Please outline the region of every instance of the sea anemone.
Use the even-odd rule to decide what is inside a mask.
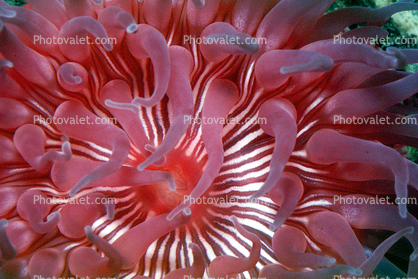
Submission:
[[[95,277],[138,278],[331,278],[335,275],[369,276],[390,247],[404,236],[408,239],[409,277],[418,276],[418,220],[408,211],[407,202],[418,190],[418,165],[403,157],[394,147],[400,145],[418,147],[415,110],[400,103],[418,91],[418,75],[400,71],[406,64],[418,63],[418,51],[394,48],[380,49],[370,39],[385,38],[388,33],[379,27],[395,12],[418,9],[412,1],[400,1],[379,9],[351,7],[324,14],[335,0],[143,0],[42,0],[29,0],[26,7],[13,7],[0,0],[0,147],[0,278]],[[375,251],[367,258],[364,247],[370,247]],[[382,237],[381,231],[393,231],[394,235]],[[353,31],[346,28],[360,23]]]

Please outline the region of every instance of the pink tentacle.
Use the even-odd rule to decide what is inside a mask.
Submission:
[[[206,42],[202,45],[200,49],[204,57],[208,60],[215,63],[219,62],[227,58],[230,54],[234,55],[255,54],[259,49],[258,43],[252,43],[251,36],[238,31],[230,24],[223,22],[217,22],[209,25],[203,30],[201,36],[206,39]]]
[[[137,32],[127,35],[127,41],[128,47],[132,55],[138,59],[150,58],[154,69],[155,87],[153,94],[150,98],[135,98],[132,103],[137,106],[144,106],[151,107],[156,105],[164,96],[168,86],[170,74],[170,68],[166,66],[170,64],[170,58],[167,44],[163,35],[157,29],[145,24],[139,24]]]
[[[330,164],[338,162],[353,162],[377,164],[381,164],[391,169],[395,178],[395,189],[397,197],[401,199],[407,197],[407,187],[409,178],[407,165],[402,156],[395,150],[378,143],[362,140],[339,134],[338,132],[328,129],[324,129],[315,133],[309,140],[305,147],[308,159],[313,163],[322,164]],[[399,204],[399,213],[402,218],[406,218],[407,209],[405,204]]]
[[[168,88],[166,93],[169,98],[173,108],[173,120],[167,133],[162,144],[142,163],[138,167],[139,170],[143,170],[150,165],[164,157],[168,152],[174,148],[180,138],[187,130],[190,124],[186,119],[190,119],[193,112],[193,95],[189,78],[193,65],[193,59],[189,52],[185,48],[177,46],[173,46],[169,47],[171,65],[170,66],[170,79]]]
[[[25,45],[11,32],[5,27],[0,20],[0,41],[2,42],[0,45],[0,52],[4,57],[7,60],[13,63],[13,67],[27,80],[45,88],[50,88],[54,89],[52,85],[55,85],[55,71],[48,59]]]
[[[272,247],[275,254],[280,263],[281,263],[288,267],[293,269],[309,267],[310,268],[317,268],[321,267],[328,266],[336,262],[336,258],[329,258],[305,252],[307,247],[307,241],[303,232],[296,228],[288,226],[286,226],[278,229],[275,233],[272,239]]]
[[[72,200],[70,200],[60,209],[61,218],[58,224],[58,228],[61,233],[67,237],[73,239],[82,238],[84,235],[84,230],[85,226],[91,226],[99,217],[103,216],[106,212],[106,205],[102,203],[104,195],[100,193],[93,193],[83,196],[78,196]],[[89,214],[85,214],[85,212],[89,212]]]
[[[290,77],[296,74],[310,72],[328,72],[333,68],[334,64],[330,57],[313,52],[301,50],[271,50],[262,55],[256,62],[255,71],[256,80],[261,84],[261,86],[267,89],[272,89],[277,88],[284,84]]]
[[[54,115],[55,119],[61,119],[62,123],[57,121],[57,128],[66,133],[69,137],[73,137],[84,140],[96,143],[97,144],[112,149],[112,153],[108,161],[99,166],[90,173],[82,178],[70,191],[70,196],[74,196],[78,191],[86,185],[92,182],[115,172],[121,168],[127,157],[130,149],[130,143],[128,138],[124,132],[115,126],[110,124],[100,124],[102,123],[101,119],[86,109],[81,103],[70,101],[66,101],[58,107]],[[75,120],[76,119],[84,119],[87,123],[82,123]]]
[[[340,255],[348,266],[358,267],[366,261],[366,255],[361,245],[352,229],[346,219],[337,213],[328,211],[321,211],[313,214],[309,216],[307,227],[309,233],[316,241],[326,246],[330,247]],[[341,242],[341,237],[344,237],[345,241]]]
[[[103,26],[96,20],[90,17],[86,16],[81,16],[72,19],[68,21],[64,25],[60,30],[58,39],[62,40],[64,44],[59,44],[59,47],[64,56],[70,60],[82,64],[91,59],[91,51],[88,41],[87,43],[89,33],[95,38],[100,38],[101,44],[105,51],[111,51],[113,48],[112,44],[109,43],[109,39],[107,34]],[[83,45],[82,43],[76,44],[72,44],[71,39],[75,40],[77,37],[85,39],[86,41]]]
[[[167,214],[162,214],[147,220],[127,231],[112,244],[120,253],[122,256],[123,264],[122,269],[128,269],[134,267],[149,247],[155,240],[188,222],[190,218],[181,214],[177,216],[171,221],[167,221]]]
[[[189,247],[191,250],[192,248],[194,260],[192,266],[188,268],[178,269],[172,271],[167,274],[164,278],[165,279],[192,278],[202,278],[204,274],[206,268],[206,264],[203,258],[203,257],[202,253],[200,249],[196,244],[190,242]]]
[[[188,199],[171,211],[167,217],[169,221],[176,215],[191,205],[192,201],[203,195],[210,186],[219,172],[222,166],[224,158],[222,139],[222,129],[223,125],[221,119],[225,119],[229,112],[235,104],[238,99],[238,90],[235,85],[235,84],[228,80],[214,80],[211,84],[206,95],[203,107],[202,114],[203,119],[210,119],[214,121],[202,123],[202,139],[208,155],[208,161],[205,169],[199,181],[193,190],[189,195],[192,198]]]
[[[134,19],[131,14],[125,11],[119,7],[114,6],[110,6],[102,10],[99,15],[98,20],[102,25],[105,29],[109,37],[116,38],[117,45],[120,45],[126,33],[133,33],[137,31],[138,27]]]
[[[259,123],[264,132],[271,136],[275,136],[275,144],[270,164],[270,169],[269,174],[264,183],[258,191],[252,195],[252,198],[257,198],[262,196],[278,183],[281,175],[287,162],[288,161],[296,143],[297,128],[296,121],[297,117],[295,108],[291,102],[285,99],[278,98],[266,101],[261,107],[259,111],[259,119],[266,120]]]
[[[65,141],[62,145],[62,152],[51,150],[45,152],[46,136],[43,130],[38,126],[31,124],[25,124],[17,129],[14,135],[13,140],[15,147],[29,165],[39,172],[43,173],[49,171],[53,163],[57,161],[60,162],[66,162],[70,160],[72,153],[69,141]]]
[[[100,237],[94,234],[92,229],[89,225],[84,228],[87,239],[101,251],[105,254],[106,257],[100,257],[93,249],[85,247],[76,248],[70,253],[68,265],[71,272],[72,273],[82,277],[88,276],[105,277],[109,277],[120,271],[122,266],[122,257],[116,248]]]
[[[17,204],[17,210],[21,218],[28,221],[32,228],[36,233],[44,234],[55,229],[59,222],[61,217],[60,213],[57,211],[50,213],[52,206],[53,205],[45,203],[47,196],[39,191],[27,191],[19,197]],[[42,221],[46,217],[48,221]]]
[[[36,276],[40,276],[48,278],[59,277],[63,273],[65,268],[66,262],[65,254],[58,250],[54,248],[45,248],[47,249],[42,249],[36,252],[31,258],[28,267],[29,275],[34,278]]]
[[[39,14],[46,19],[51,22],[59,29],[66,23],[69,19],[65,10],[65,8],[59,1],[55,0],[47,0],[43,1],[33,0],[29,0],[25,2],[27,2],[30,6],[33,11]]]
[[[274,231],[281,227],[288,217],[289,218],[291,216],[303,194],[304,190],[302,182],[298,176],[290,172],[283,172],[277,184],[273,188],[268,191],[268,197],[281,207],[276,214],[273,224],[270,225],[270,230]]]
[[[64,0],[63,2],[65,9],[66,13],[67,13],[69,18],[73,18],[81,16],[88,16],[94,18],[96,17],[96,14],[92,6],[91,1],[92,0],[79,0],[75,1],[69,0]]]
[[[166,182],[169,189],[173,190],[177,189],[173,177],[168,171],[146,170],[140,172],[135,168],[122,166],[118,171],[95,181],[92,181],[89,185],[92,187],[97,187],[101,186],[106,187],[113,187],[120,186],[122,183],[126,185],[134,186],[151,185],[160,182]],[[51,178],[57,188],[64,191],[68,191],[80,180],[102,164],[101,162],[91,160],[81,157],[75,157],[66,163],[55,163],[51,170]]]
[[[21,102],[10,98],[0,98],[0,128],[8,130],[13,130],[19,127],[28,123],[33,123],[34,119],[34,111],[25,105]]]
[[[238,232],[250,240],[253,244],[249,257],[245,258],[238,258],[226,255],[216,257],[211,263],[208,269],[208,273],[210,277],[217,278],[230,277],[234,278],[236,274],[244,272],[250,269],[255,267],[256,263],[259,261],[261,248],[261,243],[260,239],[257,235],[246,230],[242,226],[238,221],[236,217],[232,215],[230,218]]]

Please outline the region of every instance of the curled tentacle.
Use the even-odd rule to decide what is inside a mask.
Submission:
[[[88,73],[86,69],[81,65],[77,63],[72,62],[68,62],[61,65],[58,70],[57,75],[57,79],[60,86],[67,90],[71,92],[79,92],[83,90],[87,86],[88,80]]]
[[[395,190],[398,198],[403,199],[407,197],[407,187],[409,178],[407,165],[402,156],[395,150],[378,143],[362,140],[339,134],[338,132],[328,129],[324,129],[317,132],[311,137],[306,145],[307,158],[311,161],[320,164],[330,164],[338,162],[361,162],[366,163],[381,164],[391,169],[395,177]],[[406,204],[399,204],[399,213],[402,218],[406,218],[407,211]]]
[[[131,104],[132,98],[130,89],[127,83],[121,80],[113,80],[104,85],[100,93],[100,97],[104,102],[113,116],[115,116],[119,123],[130,138],[133,143],[141,152],[145,157],[151,153],[145,147],[149,142],[149,141],[145,132],[145,128],[138,116],[133,116],[132,111],[137,115],[140,113],[138,106]]]
[[[75,1],[69,0],[64,0],[64,6],[69,18],[73,18],[81,16],[88,16],[94,18],[96,17],[96,14],[92,6],[91,1],[92,0],[79,0]]]
[[[277,184],[273,188],[269,190],[268,195],[274,202],[280,206],[280,208],[276,214],[273,224],[269,228],[274,231],[282,226],[286,219],[291,216],[304,192],[303,184],[298,176],[290,172],[283,172]]]
[[[187,268],[179,269],[174,270],[168,273],[164,278],[165,279],[189,278],[199,278],[203,277],[206,268],[206,264],[203,258],[202,252],[199,247],[195,244],[190,242],[189,247],[193,252],[194,261],[191,267]]]
[[[166,182],[170,190],[176,190],[176,185],[173,177],[169,172],[156,170],[155,171],[147,170],[140,172],[135,168],[122,166],[121,169],[112,174],[108,175],[90,183],[91,188],[100,186],[109,187],[114,187],[119,186],[121,182],[127,185],[134,186],[151,185],[160,182]],[[52,180],[58,189],[65,191],[69,190],[79,181],[84,177],[100,166],[101,162],[93,161],[85,158],[75,157],[66,163],[56,163],[51,170],[51,176]]]
[[[48,248],[37,251],[31,258],[28,266],[29,274],[33,277],[37,276],[48,277],[59,277],[63,272],[65,268],[66,261],[65,254],[61,251],[54,248]]]
[[[23,219],[28,221],[32,228],[36,233],[44,234],[56,228],[61,218],[61,214],[57,211],[50,213],[52,206],[46,202],[47,196],[39,191],[27,191],[19,197],[17,204],[17,210],[20,216]],[[47,221],[43,221],[46,216]]]
[[[327,266],[335,263],[337,259],[325,257],[310,253],[305,252],[307,247],[307,241],[303,232],[298,229],[294,227],[286,226],[278,229],[275,233],[272,239],[272,248],[280,263],[285,265],[290,268],[302,268],[306,267],[313,268],[317,268]]]
[[[116,248],[100,237],[94,234],[92,229],[89,225],[84,228],[87,239],[101,251],[104,253],[106,257],[100,257],[93,249],[85,247],[77,248],[71,252],[69,259],[69,268],[72,273],[82,277],[88,276],[109,277],[120,271],[122,266],[122,257]]]
[[[234,278],[238,274],[248,270],[254,267],[258,261],[260,257],[261,243],[260,239],[257,235],[246,230],[242,226],[238,221],[236,217],[232,215],[230,218],[238,232],[250,240],[253,244],[249,257],[245,258],[238,258],[226,255],[216,257],[211,263],[208,269],[209,276],[215,278],[230,277]]]
[[[15,147],[29,165],[30,165],[39,172],[44,172],[49,171],[54,162],[66,162],[70,160],[72,156],[72,153],[69,141],[65,141],[62,145],[62,152],[51,150],[45,152],[46,136],[43,130],[38,126],[31,124],[25,124],[17,129],[14,135],[13,140]]]
[[[390,201],[383,197],[379,199],[370,196],[357,194],[355,195],[348,195],[341,197],[334,197],[334,203],[329,207],[333,210],[339,213],[347,219],[351,226],[361,229],[380,229],[394,231],[396,232],[411,226],[415,229],[414,234],[406,236],[411,243],[415,250],[411,256],[412,260],[416,258],[418,254],[418,222],[412,215],[408,213],[405,218],[398,218],[396,208]],[[358,201],[351,204],[345,204],[346,201],[354,201]],[[406,206],[406,201],[401,203]]]
[[[55,83],[55,72],[53,67],[47,58],[28,47],[24,44],[11,32],[7,29],[0,20],[0,41],[2,42],[0,45],[0,52],[4,57],[7,60],[13,63],[13,67],[27,80],[37,85],[48,88],[52,87]]]
[[[142,171],[151,164],[159,160],[171,150],[177,143],[180,138],[187,130],[190,124],[186,119],[190,119],[193,111],[193,96],[190,84],[189,75],[193,66],[193,59],[187,50],[181,47],[175,46],[169,47],[171,65],[169,86],[166,93],[169,98],[173,108],[173,120],[162,144],[142,163],[137,168]]]
[[[291,76],[299,73],[314,72],[328,72],[333,68],[334,64],[331,58],[327,56],[313,52],[302,50],[272,50],[264,54],[257,60],[255,68],[255,73],[257,81],[260,82],[261,86],[267,89],[272,89],[277,88],[284,84]]]
[[[104,27],[109,37],[116,38],[117,45],[121,44],[126,33],[133,33],[137,31],[138,27],[132,15],[119,7],[114,6],[110,6],[102,10],[99,15],[98,20]]]
[[[347,264],[354,267],[358,267],[366,261],[366,255],[361,245],[352,229],[346,219],[337,213],[326,211],[321,211],[313,214],[309,216],[307,228],[311,236],[318,242],[331,248],[339,254]],[[345,241],[340,241],[343,236]]]
[[[222,127],[223,125],[221,119],[226,119],[226,116],[235,104],[238,98],[238,90],[234,84],[227,80],[214,80],[210,86],[206,95],[202,113],[203,119],[212,119],[213,121],[202,123],[202,139],[208,155],[208,161],[205,169],[199,181],[190,194],[188,195],[191,197],[171,211],[167,217],[169,221],[176,215],[191,205],[192,201],[203,195],[210,186],[219,172],[222,166],[224,158],[222,139]]]
[[[73,137],[93,142],[108,148],[112,148],[112,153],[108,161],[99,166],[90,173],[84,176],[70,191],[70,196],[74,196],[81,188],[90,183],[115,172],[121,168],[129,153],[130,145],[129,139],[123,131],[113,125],[105,123],[105,124],[95,115],[87,110],[81,103],[70,101],[66,101],[58,107],[54,115],[55,119],[62,119],[62,124],[57,124],[58,129],[66,133],[69,137]],[[84,119],[86,122],[82,123],[74,120],[76,119]]]
[[[237,31],[232,25],[222,22],[217,22],[206,27],[203,31],[201,36],[207,41],[201,46],[201,51],[204,57],[208,60],[216,63],[222,61],[230,54],[236,55],[249,54],[255,54],[259,49],[258,43],[254,43],[251,36]]]
[[[297,128],[296,121],[297,117],[295,108],[291,102],[285,99],[277,98],[265,102],[260,109],[258,119],[264,119],[264,122],[260,122],[260,125],[264,132],[271,136],[275,136],[275,144],[270,165],[270,171],[266,180],[259,190],[254,195],[253,193],[252,198],[257,198],[262,196],[278,183],[278,182],[286,164],[294,148],[296,141]]]
[[[99,193],[93,193],[83,196],[78,196],[72,200],[68,201],[60,210],[61,218],[58,224],[58,228],[61,233],[67,237],[75,239],[84,237],[84,230],[85,226],[90,226],[100,217],[107,213],[107,205],[106,207],[107,199],[103,194]],[[85,212],[89,212],[89,214],[85,214]]]
[[[127,35],[127,41],[128,47],[132,55],[137,59],[150,58],[154,68],[155,88],[151,98],[135,98],[132,102],[133,105],[138,106],[144,106],[151,107],[157,104],[163,98],[168,86],[170,74],[170,68],[166,65],[170,65],[170,58],[167,44],[163,35],[154,28],[145,24],[139,24],[137,32]]]
[[[88,41],[83,44],[71,44],[71,39],[82,38],[86,40],[90,40],[87,35],[90,34],[96,38],[100,38],[101,46],[107,51],[111,51],[113,47],[104,28],[96,19],[86,16],[81,16],[72,19],[68,21],[64,24],[60,30],[59,35],[59,39],[63,40],[64,44],[59,44],[59,48],[65,57],[72,61],[83,64],[84,63],[91,58],[91,49]]]
[[[148,248],[155,240],[188,222],[191,216],[186,216],[182,214],[178,215],[171,221],[167,221],[167,214],[162,214],[147,220],[132,228],[126,232],[113,243],[113,246],[119,251],[122,256],[123,264],[122,268],[125,269],[131,268],[135,266]]]

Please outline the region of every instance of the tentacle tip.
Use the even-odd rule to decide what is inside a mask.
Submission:
[[[114,102],[112,100],[108,99],[107,98],[104,102],[105,105],[109,107],[110,107],[114,108],[113,107]]]
[[[250,196],[250,200],[252,201],[257,199],[262,196],[260,193],[260,191],[257,191],[257,192]]]
[[[280,226],[272,224],[272,225],[269,226],[269,229],[272,231],[276,231]]]
[[[415,230],[414,227],[410,226],[406,228],[406,233],[409,234],[413,234],[414,230]]]
[[[73,190],[72,189],[69,193],[69,197],[71,198],[75,196],[77,193],[77,191]]]
[[[130,24],[126,29],[126,32],[130,34],[135,33],[138,29],[138,25],[135,23]]]
[[[388,54],[394,57],[393,67],[397,69],[401,69],[405,67],[407,62],[405,55],[398,49],[393,47],[389,47],[386,51]]]
[[[411,254],[409,258],[411,262],[412,261],[415,261],[417,257],[417,255],[415,252]]]
[[[407,210],[406,205],[402,204],[403,205],[399,205],[399,214],[402,219],[406,219],[407,217]]]
[[[328,265],[335,264],[336,263],[336,259],[334,258],[329,258],[328,261]]]
[[[284,75],[292,72],[291,71],[289,68],[291,67],[281,67],[279,71],[280,73],[280,74]]]
[[[360,269],[356,268],[353,268],[348,271],[349,273],[349,274],[357,276],[361,276],[363,273],[364,272]]]
[[[197,245],[194,243],[189,243],[188,246],[188,248],[192,249],[193,248],[199,248],[198,245]]]
[[[16,11],[10,10],[5,7],[1,7],[0,10],[0,16],[7,18],[12,18],[16,17],[17,14]]]
[[[47,216],[47,221],[54,220],[52,219],[57,219],[57,223],[60,220],[61,216],[60,212],[56,211],[54,212],[53,212]]]
[[[260,47],[258,43],[253,43],[255,44],[242,44],[238,45],[240,48],[244,50],[247,54],[252,55],[256,54],[260,49]]]
[[[189,216],[191,215],[191,211],[189,207],[186,207],[183,211],[184,215]]]
[[[192,1],[194,5],[197,9],[202,9],[205,5],[205,0],[194,0]]]
[[[61,141],[65,142],[69,141],[69,137],[68,136],[64,134],[64,136],[63,134],[60,138]]]
[[[170,222],[171,221],[173,220],[175,216],[179,214],[179,212],[178,212],[174,210],[172,211],[167,215],[166,220]]]
[[[72,156],[71,145],[69,141],[65,141],[62,145],[62,148],[61,149],[65,156],[65,161],[69,161],[70,160]]]
[[[88,237],[93,234],[93,230],[91,226],[85,226],[84,229],[86,236]]]
[[[171,191],[175,191],[177,188],[176,184],[175,184],[174,180],[172,181],[170,181],[168,182],[169,188]]]
[[[0,228],[4,228],[8,225],[8,221],[7,220],[3,218],[4,219],[0,219]]]
[[[12,68],[14,67],[14,64],[10,61],[2,59],[0,59],[0,69],[4,69],[5,67]]]
[[[137,170],[141,172],[144,171],[147,166],[146,164],[142,163],[139,165],[138,164]]]
[[[103,46],[104,50],[108,52],[113,50],[113,45],[109,43],[101,45]]]
[[[229,218],[230,221],[234,223],[238,222],[238,220],[236,216],[235,215],[231,215]]]

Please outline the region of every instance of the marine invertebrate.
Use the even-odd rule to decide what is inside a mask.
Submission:
[[[367,44],[343,44],[342,38],[385,36],[385,32],[378,27],[393,13],[418,7],[406,0],[377,10],[361,7],[355,17],[342,10],[323,15],[333,0],[146,1],[28,1],[30,8],[10,7],[0,1],[1,100],[0,143],[5,151],[1,154],[0,223],[1,272],[9,277],[24,278],[37,275],[48,277],[73,275],[130,278],[134,277],[171,278],[181,275],[222,277],[240,274],[245,278],[261,276],[272,279],[279,274],[324,278],[339,274],[365,275],[371,272],[387,249],[403,235],[417,248],[418,222],[402,201],[407,198],[408,185],[417,190],[418,166],[404,158],[391,147],[395,142],[417,147],[417,125],[372,124],[370,119],[385,119],[392,122],[404,119],[405,109],[396,104],[418,91],[418,75],[396,71],[408,64],[418,62],[417,51],[390,48],[384,51]],[[397,232],[376,249],[374,256],[367,259],[361,243],[368,244],[367,239],[357,236],[353,230],[382,229]],[[343,204],[342,200],[371,200],[375,195],[396,197],[400,204]],[[350,119],[363,118],[362,125],[337,124],[335,119]],[[409,275],[417,275],[416,250],[411,256]],[[369,25],[344,33],[346,26],[363,21]],[[64,204],[56,204],[57,198],[66,199]]]

